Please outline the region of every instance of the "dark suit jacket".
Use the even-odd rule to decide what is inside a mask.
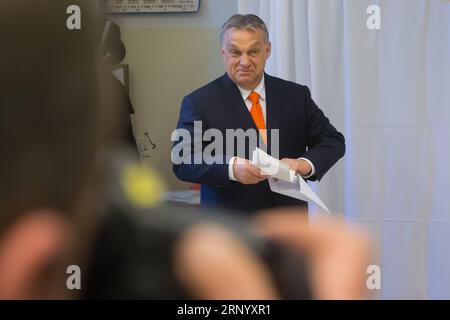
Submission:
[[[266,108],[266,129],[279,129],[279,158],[294,158],[305,157],[314,164],[316,172],[309,180],[320,180],[323,176],[345,153],[345,144],[343,135],[337,131],[314,102],[307,87],[265,74]],[[249,212],[266,208],[297,205],[306,206],[305,202],[294,199],[272,192],[269,187],[267,180],[255,185],[246,185],[229,180],[228,169],[228,162],[231,157],[236,155],[236,150],[226,154],[224,145],[223,164],[209,164],[174,164],[173,169],[176,176],[183,181],[201,184],[201,206],[217,206]],[[225,129],[247,129],[256,127],[237,87],[225,73],[224,75],[190,94],[183,99],[177,128],[187,129],[193,137],[194,129],[194,121],[202,121],[202,131],[212,128],[220,130],[225,138]],[[269,154],[271,149],[270,132],[269,137],[268,148]],[[246,150],[246,156],[251,155],[251,150]],[[209,143],[203,142],[203,148]],[[174,146],[182,140],[174,142]]]

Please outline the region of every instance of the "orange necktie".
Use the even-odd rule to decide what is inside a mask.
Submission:
[[[252,106],[250,110],[250,113],[256,126],[258,129],[263,141],[267,146],[267,133],[262,108],[259,101],[259,95],[256,91],[252,91],[248,97],[248,99],[252,102]]]

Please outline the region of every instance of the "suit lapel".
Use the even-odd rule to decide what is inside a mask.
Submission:
[[[235,84],[230,79],[226,73],[222,78],[222,87],[223,91],[221,97],[222,101],[234,117],[239,124],[242,129],[246,130],[250,128],[256,129],[256,125],[255,125],[251,116],[243,100],[239,90]]]
[[[228,76],[226,73],[222,78],[222,84],[221,86],[223,90],[221,97],[222,101],[240,125],[240,127],[244,130],[251,128],[257,130],[256,126],[243,100],[239,90],[237,87]],[[266,107],[266,127],[268,130],[268,144],[267,149],[268,153],[271,153],[271,138],[270,129],[280,129],[279,124],[279,120],[282,103],[282,98],[279,93],[271,76],[265,74]]]
[[[279,122],[280,113],[282,106],[281,96],[277,89],[271,76],[270,76],[265,73],[264,77],[265,77],[266,104],[266,127],[268,130],[268,150],[270,153],[271,147],[270,129],[280,129]]]

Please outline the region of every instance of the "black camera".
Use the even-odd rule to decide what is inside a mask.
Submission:
[[[91,249],[85,295],[86,299],[191,299],[190,293],[185,290],[178,280],[174,272],[174,248],[181,235],[191,227],[197,224],[207,222],[219,224],[236,234],[243,244],[255,252],[266,265],[280,294],[282,299],[312,299],[307,264],[304,256],[295,251],[276,242],[260,237],[253,231],[247,218],[241,214],[218,210],[206,210],[195,207],[161,203],[152,207],[136,205],[127,193],[126,171],[142,170],[137,179],[153,179],[149,176],[146,177],[145,168],[140,169],[136,162],[116,154],[112,156],[102,158],[101,162],[113,164],[105,172],[103,187],[104,196],[101,204],[102,212],[97,233]]]

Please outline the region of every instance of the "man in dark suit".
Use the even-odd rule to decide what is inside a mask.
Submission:
[[[172,138],[175,142],[172,155],[174,173],[181,180],[201,184],[201,204],[205,206],[218,206],[250,212],[267,208],[285,206],[306,206],[305,202],[274,193],[270,190],[266,175],[249,161],[254,146],[251,134],[247,136],[248,140],[244,150],[234,147],[228,148],[237,138],[226,134],[230,129],[252,131],[259,135],[259,146],[288,163],[290,167],[307,180],[319,180],[345,153],[344,137],[334,127],[312,99],[309,89],[305,86],[270,76],[264,72],[265,64],[271,53],[271,46],[266,25],[260,18],[254,15],[234,15],[223,25],[221,34],[222,52],[226,74],[185,97],[182,104],[176,133],[188,132],[195,140],[186,142],[179,136]],[[221,133],[224,138],[221,142],[216,135],[213,142],[210,136],[198,139],[198,123],[202,131],[213,129]],[[198,154],[204,155],[206,149],[213,144],[222,147],[212,152],[214,163],[205,159],[199,162]],[[186,153],[186,144],[192,147]],[[181,144],[183,148],[180,156]]]

